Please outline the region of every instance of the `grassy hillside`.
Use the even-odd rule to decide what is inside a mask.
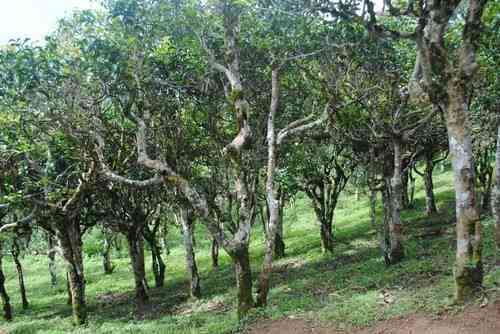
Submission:
[[[299,198],[294,205],[285,211],[285,237],[287,257],[276,262],[269,308],[256,310],[245,322],[238,323],[234,310],[235,302],[235,285],[229,258],[221,252],[220,269],[212,272],[210,262],[210,242],[201,225],[197,228],[197,258],[202,281],[203,300],[197,301],[188,300],[183,248],[177,230],[170,234],[171,253],[167,258],[167,278],[165,288],[151,290],[151,308],[145,320],[133,320],[133,279],[125,249],[120,259],[115,253],[114,263],[118,266],[114,274],[103,276],[100,257],[85,258],[89,312],[89,326],[81,328],[72,327],[70,319],[70,307],[66,305],[67,296],[62,261],[58,265],[60,279],[56,289],[50,288],[46,256],[29,256],[24,259],[28,293],[32,309],[22,313],[15,272],[9,257],[4,259],[8,282],[7,287],[14,305],[15,321],[9,324],[1,323],[0,327],[11,333],[203,333],[240,333],[258,319],[291,316],[306,318],[344,328],[369,325],[377,320],[418,312],[439,313],[452,308],[448,305],[453,292],[452,266],[454,258],[453,196],[451,174],[444,173],[436,176],[435,183],[440,215],[430,219],[424,216],[423,192],[419,184],[415,209],[404,212],[407,259],[399,265],[386,267],[380,255],[375,229],[370,226],[367,199],[355,200],[354,196],[343,197],[336,215],[336,247],[334,255],[323,255],[320,250],[319,230],[307,199]],[[493,263],[492,220],[484,220],[484,252],[487,269],[486,288],[494,295],[496,283],[500,283],[500,272],[492,272],[489,264]],[[259,225],[253,233],[251,253],[254,272],[258,271],[263,252],[262,232]],[[151,274],[148,281],[154,282]]]

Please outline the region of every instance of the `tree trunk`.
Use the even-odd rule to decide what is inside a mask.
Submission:
[[[274,255],[277,259],[285,257],[285,245],[283,237],[283,220],[284,202],[282,198],[282,196],[280,196],[280,200],[279,205],[280,208],[279,219],[277,223],[276,231],[276,235],[274,251]]]
[[[449,84],[448,90],[447,121],[447,126],[454,178],[454,183],[456,198],[456,215],[457,221],[456,225],[457,241],[456,266],[455,270],[456,290],[455,297],[457,302],[462,302],[470,297],[482,284],[483,275],[482,258],[481,223],[477,204],[475,185],[475,172],[466,99],[461,85],[454,78]]]
[[[65,219],[58,227],[57,235],[62,252],[62,254],[67,264],[68,268],[73,317],[73,321],[75,325],[81,325],[86,323],[87,317],[87,313],[85,295],[85,284],[82,251],[82,242],[80,225],[78,219]]]
[[[437,213],[437,209],[435,200],[433,180],[433,175],[434,165],[432,155],[426,154],[425,161],[426,166],[425,167],[424,176],[423,174],[425,190],[426,198],[426,215],[430,216]]]
[[[370,190],[370,220],[372,227],[376,227],[376,213],[377,195],[377,191],[375,190]]]
[[[327,220],[325,217],[317,217],[320,221],[320,228],[321,244],[323,252],[324,253],[333,253],[334,249],[334,241],[332,229],[332,222]]]
[[[137,312],[139,316],[143,316],[147,300],[148,302],[147,285],[145,272],[144,249],[144,245],[142,233],[142,228],[138,226],[131,227],[127,234],[127,239],[131,264],[134,276]]]
[[[219,265],[219,245],[216,239],[213,239],[212,242],[211,250],[212,268],[214,269],[218,269]]]
[[[404,209],[408,209],[412,206],[410,205],[409,188],[409,170],[406,170],[402,175],[402,208]]]
[[[57,252],[56,251],[56,242],[53,236],[49,233],[47,233],[48,251],[47,255],[48,257],[48,268],[51,279],[51,285],[54,289],[57,285],[57,273],[55,257]]]
[[[255,306],[252,293],[252,277],[249,254],[247,245],[243,245],[238,249],[230,253],[235,266],[235,272],[237,284],[238,296],[238,307],[237,311],[239,319],[243,318],[247,314],[249,310]]]
[[[402,243],[402,230],[401,213],[403,193],[403,187],[401,171],[401,161],[402,157],[401,150],[401,143],[398,138],[393,140],[394,154],[394,164],[393,175],[391,181],[392,208],[391,220],[389,224],[390,236],[390,249],[388,254],[390,263],[393,264],[400,262],[404,257],[404,249]]]
[[[409,194],[409,202],[410,208],[413,208],[415,203],[415,196],[416,182],[415,178],[413,174],[413,171],[410,167],[409,174],[410,187]]]
[[[72,293],[71,291],[70,280],[69,272],[67,270],[66,275],[66,283],[67,301],[67,305],[69,305],[71,306],[73,302]]]
[[[102,249],[101,253],[103,262],[103,266],[104,274],[107,275],[112,274],[114,270],[114,265],[112,264],[111,257],[111,252],[113,241],[111,237],[109,236],[108,232],[104,231],[103,249]]]
[[[193,298],[200,298],[201,296],[200,278],[198,273],[195,254],[194,247],[194,242],[193,233],[194,225],[193,214],[192,209],[182,208],[180,218],[182,229],[184,244],[186,255],[186,262],[190,283],[190,296]]]
[[[495,180],[495,187],[494,194],[492,197],[492,204],[493,214],[495,219],[496,243],[496,251],[497,257],[500,251],[500,124],[498,128],[496,155]],[[497,265],[499,265],[500,263],[497,258]]]
[[[383,216],[383,222],[379,229],[380,246],[386,265],[390,265],[391,263],[389,253],[390,255],[390,246],[391,242],[390,227],[392,216],[392,202],[390,186],[390,180],[386,179],[384,188],[382,192]]]
[[[23,270],[22,265],[19,259],[20,251],[19,246],[17,242],[18,241],[14,239],[12,245],[11,254],[12,254],[18,276],[19,285],[22,302],[22,308],[25,310],[29,308],[29,303],[27,298],[24,280]]]
[[[2,299],[3,307],[3,316],[6,321],[11,321],[13,317],[12,316],[12,307],[11,309],[10,299],[5,287],[5,280],[6,282],[5,276],[3,270],[2,260],[3,258],[2,249],[2,245],[0,241],[0,298]]]
[[[153,240],[147,240],[151,250],[152,260],[152,270],[154,274],[155,282],[155,287],[159,288],[164,286],[166,266],[163,260],[162,255],[161,249],[157,242],[156,238],[153,238]]]

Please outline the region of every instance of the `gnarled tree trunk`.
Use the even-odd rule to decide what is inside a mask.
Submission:
[[[23,270],[22,265],[19,259],[20,251],[19,245],[17,241],[17,240],[14,239],[12,244],[11,253],[12,254],[18,276],[19,285],[22,303],[22,308],[26,310],[27,309],[29,308],[29,303],[27,298],[24,280]]]
[[[187,208],[181,208],[180,213],[180,220],[182,229],[184,244],[186,255],[186,264],[190,282],[190,294],[192,298],[201,298],[200,278],[198,272],[194,248],[194,239],[193,235],[194,225],[194,218],[192,210]]]

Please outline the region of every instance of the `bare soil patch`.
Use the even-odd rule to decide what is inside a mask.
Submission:
[[[500,334],[500,301],[497,301],[481,309],[479,306],[467,307],[463,312],[456,314],[445,314],[435,318],[422,314],[415,314],[404,318],[381,321],[374,326],[368,328],[354,329],[347,331],[340,331],[333,328],[328,328],[314,325],[314,324],[305,320],[297,319],[285,319],[264,323],[255,327],[248,334],[338,334],[342,333],[357,334]]]

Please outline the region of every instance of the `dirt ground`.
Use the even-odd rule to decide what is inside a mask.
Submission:
[[[294,319],[285,319],[264,323],[255,327],[248,334],[343,334],[347,333],[352,334],[500,334],[500,300],[496,302],[483,308],[476,306],[466,308],[463,313],[455,314],[447,314],[436,318],[432,318],[422,314],[415,314],[404,318],[381,321],[373,327],[368,328],[354,329],[347,331],[339,331],[332,328],[317,326],[310,322],[304,320]]]

